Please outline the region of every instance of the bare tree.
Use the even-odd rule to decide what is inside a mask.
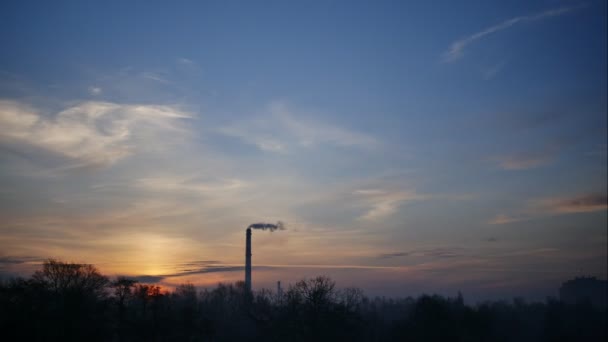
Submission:
[[[335,282],[326,276],[319,276],[306,280],[302,280],[296,283],[290,290],[296,293],[292,293],[292,297],[303,299],[305,303],[316,309],[322,308],[334,303],[336,299]]]
[[[137,280],[131,279],[124,277],[118,277],[115,281],[111,283],[112,288],[114,288],[114,295],[118,305],[119,310],[119,314],[118,319],[119,329],[123,329],[124,316],[126,308],[125,301],[132,296],[132,290],[137,283]]]
[[[101,296],[105,294],[105,287],[109,282],[108,278],[100,273],[95,266],[89,264],[69,263],[58,261],[53,259],[49,259],[43,263],[43,269],[35,272],[32,278],[35,282],[43,285],[50,290],[58,294],[66,294],[68,293],[86,295]]]
[[[365,296],[362,290],[358,288],[354,287],[348,287],[343,289],[339,292],[340,302],[346,309],[350,311],[354,311],[358,310]]]
[[[111,283],[112,288],[114,288],[114,295],[118,302],[120,307],[123,307],[125,301],[132,293],[132,289],[138,282],[137,280],[131,279],[124,277],[118,277],[115,281]]]

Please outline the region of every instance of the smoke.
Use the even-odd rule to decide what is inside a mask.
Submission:
[[[273,232],[276,230],[284,230],[286,229],[284,223],[280,221],[279,220],[276,224],[266,223],[255,223],[251,224],[248,228],[254,229],[269,230]]]

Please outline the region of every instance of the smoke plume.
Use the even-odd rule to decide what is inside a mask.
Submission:
[[[280,221],[279,220],[276,224],[266,223],[255,223],[251,224],[248,228],[253,229],[270,230],[272,232],[276,230],[284,230],[286,229],[284,223]]]

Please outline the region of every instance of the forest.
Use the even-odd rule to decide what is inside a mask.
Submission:
[[[451,298],[428,294],[413,298],[367,298],[359,288],[339,288],[333,280],[325,276],[304,279],[290,286],[281,295],[266,289],[248,292],[243,283],[219,284],[214,288],[200,290],[192,284],[182,284],[170,292],[155,284],[145,284],[126,277],[111,278],[104,275],[93,265],[72,263],[49,259],[31,277],[4,279],[0,284],[0,326],[4,335],[15,341],[605,341],[607,336],[607,310],[594,308],[590,303],[567,305],[550,298],[543,302],[527,302],[521,299],[467,305],[461,295]]]

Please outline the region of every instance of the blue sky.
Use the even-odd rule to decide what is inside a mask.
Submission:
[[[554,294],[561,281],[583,273],[606,278],[607,209],[607,89],[606,4],[602,1],[366,2],[361,1],[257,2],[5,2],[0,6],[0,192],[0,271],[5,274],[26,274],[46,257],[94,263],[107,273],[152,276],[169,285],[188,280],[202,285],[240,279],[245,229],[251,222],[283,220],[287,231],[254,234],[254,286],[270,286],[276,280],[290,281],[320,273],[335,277],[339,284],[359,286],[373,294],[404,295],[433,291],[450,294],[460,290],[474,298],[496,298],[519,294],[536,298]]]

